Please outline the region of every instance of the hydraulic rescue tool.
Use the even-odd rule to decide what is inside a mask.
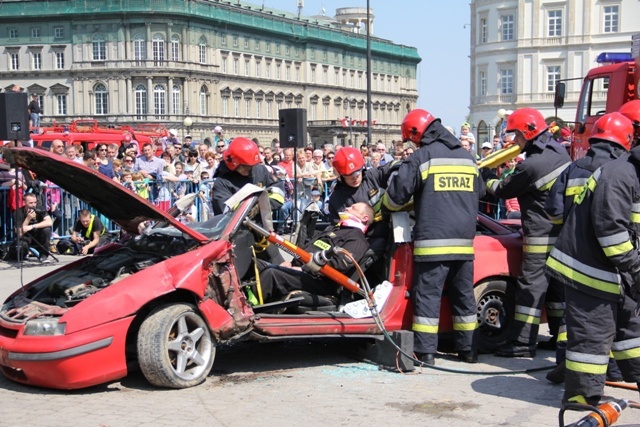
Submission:
[[[629,401],[622,399],[617,399],[600,405],[596,407],[577,403],[570,403],[564,404],[559,415],[559,423],[560,427],[564,427],[564,413],[567,409],[576,410],[591,410],[591,412],[576,422],[568,425],[565,427],[608,427],[617,421],[622,411],[629,406]]]

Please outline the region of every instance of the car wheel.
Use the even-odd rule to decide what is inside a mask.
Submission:
[[[184,304],[176,304],[160,307],[150,314],[143,322],[139,330],[137,343],[138,359],[141,370],[148,381],[155,386],[173,388],[187,388],[203,382],[210,371],[215,357],[215,348],[208,326],[200,315],[196,312],[192,306]]]
[[[513,319],[514,307],[514,301],[513,292],[509,289],[508,282],[500,280],[496,280],[479,284],[474,289],[477,305],[478,331],[478,348],[483,351],[489,352],[493,352],[500,342],[505,340],[511,323]]]

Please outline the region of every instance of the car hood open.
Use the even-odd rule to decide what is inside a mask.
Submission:
[[[183,224],[170,215],[111,179],[81,164],[59,155],[34,148],[24,147],[12,147],[4,152],[4,160],[11,165],[25,168],[35,173],[40,181],[49,180],[68,192],[76,196],[113,221],[126,231],[138,235],[138,225],[146,220],[159,221],[166,221],[177,229],[185,233],[195,240],[203,243],[208,241],[207,237]]]

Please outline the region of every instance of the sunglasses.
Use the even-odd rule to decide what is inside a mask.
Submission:
[[[133,160],[131,159],[125,159],[124,162],[127,163],[133,163]]]
[[[187,156],[192,157],[198,157],[198,155],[196,154],[190,154]]]
[[[225,148],[225,145],[217,145],[217,148]]]
[[[333,160],[334,158],[332,155],[331,157],[327,157],[328,160]]]
[[[105,152],[108,150],[104,149],[100,149],[97,151],[101,152]]]

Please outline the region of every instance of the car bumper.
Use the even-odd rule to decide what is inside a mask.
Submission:
[[[9,336],[4,329],[0,335],[0,370],[7,378],[24,384],[57,389],[76,389],[95,385],[124,377],[127,373],[125,350],[127,332],[134,317],[129,317],[70,334],[55,336],[25,336],[20,332],[14,337]]]

